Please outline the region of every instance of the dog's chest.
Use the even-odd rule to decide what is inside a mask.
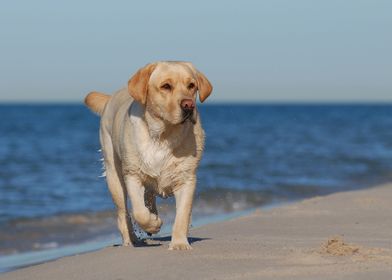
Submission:
[[[140,167],[141,171],[144,175],[143,177],[144,186],[154,191],[158,195],[164,198],[172,195],[174,190],[177,189],[179,182],[180,178],[178,178],[180,167],[179,169],[179,164],[169,148],[161,145],[151,144],[149,145],[145,145],[146,149],[140,156],[142,157],[142,162]]]
[[[138,148],[139,156],[141,163],[141,171],[152,178],[156,178],[160,176],[162,172],[167,166],[171,158],[172,154],[171,148],[163,143],[157,142],[153,140],[149,139],[143,143],[139,143]]]

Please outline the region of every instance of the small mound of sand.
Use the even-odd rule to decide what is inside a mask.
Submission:
[[[343,239],[342,236],[335,236],[330,238],[329,237],[328,241],[321,246],[321,252],[329,255],[338,256],[351,256],[358,253],[360,248],[359,246],[351,244],[346,244]]]
[[[342,236],[333,236],[323,243],[317,253],[320,254],[330,256],[346,256],[351,257],[351,260],[355,262],[367,262],[372,261],[381,262],[385,263],[392,264],[392,250],[384,248],[369,248],[352,244],[346,244],[344,241]]]

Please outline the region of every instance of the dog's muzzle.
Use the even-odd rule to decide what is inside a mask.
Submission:
[[[181,106],[183,119],[182,123],[183,123],[188,120],[192,121],[192,123],[196,123],[195,122],[192,117],[193,117],[194,109],[195,109],[195,105],[192,99],[183,99],[180,104]]]

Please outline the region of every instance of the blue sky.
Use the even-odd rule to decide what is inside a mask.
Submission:
[[[148,62],[159,60],[184,60],[192,62],[209,77],[215,88],[211,101],[286,101],[328,101],[392,101],[392,1],[331,0],[325,1],[308,0],[234,1],[94,1],[15,1],[2,2],[0,13],[0,101],[81,101],[87,92],[94,90],[112,92],[125,85],[132,73]]]

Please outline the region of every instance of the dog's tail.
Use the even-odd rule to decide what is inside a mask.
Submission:
[[[105,107],[111,97],[110,95],[102,94],[104,93],[95,92],[91,92],[85,97],[84,102],[89,109],[101,116],[102,116]]]

